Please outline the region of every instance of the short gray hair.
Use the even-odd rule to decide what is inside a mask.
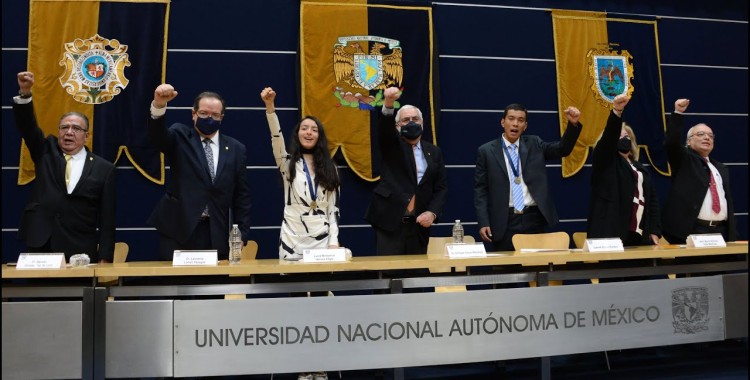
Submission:
[[[419,117],[420,119],[424,120],[421,110],[418,108],[412,105],[403,105],[397,112],[395,116],[396,122],[397,124],[400,120],[401,113],[403,110],[410,109],[416,109]]]
[[[691,135],[692,135],[695,128],[701,126],[705,126],[709,128],[710,128],[707,124],[703,123],[698,123],[690,128],[687,132],[686,137],[686,146],[687,144],[689,139]]]
[[[84,122],[85,130],[88,131],[89,129],[89,122],[88,118],[85,114],[78,112],[73,111],[64,114],[60,117],[59,122],[66,118],[67,117],[72,116],[76,116],[81,118]]]

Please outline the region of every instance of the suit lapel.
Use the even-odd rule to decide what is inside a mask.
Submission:
[[[520,144],[523,140],[523,136],[522,135],[519,139],[519,158],[521,175],[523,173],[523,169],[526,165],[528,156],[529,156],[529,148],[528,144]]]
[[[228,157],[227,156],[229,152],[229,147],[225,138],[221,135],[219,135],[219,144],[218,163],[215,175],[217,179],[220,175]]]
[[[189,139],[192,150],[193,149],[194,153],[204,169],[204,172],[209,183],[211,182],[210,172],[209,171],[208,164],[203,146],[203,143],[200,135],[199,135],[193,130],[191,130],[191,134]]]
[[[434,146],[430,144],[423,144],[421,139],[419,143],[426,163],[425,171],[423,175],[422,182],[425,182],[426,178],[430,175],[431,170],[434,166],[433,165],[433,161]],[[416,175],[416,170],[417,170],[415,165],[415,177]]]
[[[406,142],[399,138],[399,143],[401,144],[403,153],[404,154],[409,167],[409,175],[413,182],[417,184],[417,176],[416,172],[417,170],[416,165],[413,148],[410,144]]]
[[[92,153],[87,151],[86,159],[85,157],[84,162],[84,166],[80,177],[75,187],[71,193],[75,193],[81,186],[84,181],[90,174],[92,170],[93,166],[93,162],[94,158]],[[64,178],[64,172],[63,175]]]
[[[61,189],[67,193],[67,187],[65,183],[65,172],[67,161],[66,163],[65,157],[61,150],[60,151],[60,160],[59,158],[60,163],[58,166],[59,170],[59,174],[54,179],[57,183]]]
[[[504,145],[504,141],[502,136],[495,142],[494,151],[492,155],[497,161],[498,166],[500,167],[502,172],[506,175],[507,179],[511,177],[509,176],[505,159]]]

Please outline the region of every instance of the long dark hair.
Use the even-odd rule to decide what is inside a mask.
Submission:
[[[316,177],[316,181],[320,186],[329,191],[336,191],[340,185],[340,181],[336,167],[330,155],[328,148],[328,143],[323,124],[315,117],[308,115],[301,119],[295,127],[289,143],[288,149],[290,156],[290,160],[289,171],[290,181],[294,181],[296,174],[296,163],[302,156],[302,149],[299,138],[299,132],[301,124],[304,120],[309,119],[313,121],[317,125],[319,137],[317,142],[312,152],[315,166]]]

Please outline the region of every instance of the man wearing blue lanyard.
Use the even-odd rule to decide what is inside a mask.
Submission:
[[[545,142],[535,135],[523,135],[528,125],[526,108],[518,103],[506,106],[501,122],[504,132],[498,139],[486,143],[478,148],[475,177],[474,200],[480,236],[485,243],[488,251],[513,251],[512,236],[518,233],[543,233],[545,226],[554,226],[559,221],[548,186],[545,161],[565,157],[571,153],[580,134],[582,126],[579,122],[580,112],[576,107],[568,107],[564,112],[568,120],[567,128],[561,140],[556,142]]]

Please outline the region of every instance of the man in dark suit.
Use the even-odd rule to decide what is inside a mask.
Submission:
[[[501,122],[504,132],[500,137],[479,147],[475,174],[474,203],[477,215],[480,236],[491,251],[513,251],[512,236],[517,233],[542,233],[546,225],[553,226],[558,222],[558,217],[547,182],[545,160],[556,159],[567,156],[572,152],[582,127],[579,122],[580,111],[573,107],[568,107],[564,112],[568,119],[568,125],[562,139],[557,142],[544,142],[538,136],[523,135],[527,128],[527,109],[519,104],[511,104],[505,108],[504,116]]]
[[[421,111],[415,106],[403,105],[394,116],[394,103],[400,96],[400,90],[394,86],[384,90],[384,104],[379,118],[378,135],[379,147],[382,157],[381,178],[373,193],[365,218],[376,229],[377,247],[377,255],[420,254],[426,253],[429,236],[429,229],[440,214],[446,200],[447,186],[444,163],[441,150],[429,142],[421,140],[423,125]]]
[[[169,158],[171,175],[165,196],[159,201],[148,222],[157,229],[160,235],[160,256],[162,260],[171,260],[174,250],[217,249],[219,259],[227,259],[229,230],[230,224],[238,224],[245,243],[249,238],[249,220],[250,198],[246,170],[246,148],[242,143],[218,131],[225,112],[225,103],[219,94],[205,91],[196,97],[193,105],[191,126],[176,123],[167,129],[164,118],[167,103],[177,96],[177,92],[170,84],[161,84],[155,90],[149,121],[149,139]]]
[[[16,126],[28,148],[35,165],[35,182],[19,228],[19,237],[25,241],[29,252],[64,252],[67,260],[74,254],[86,253],[93,262],[112,262],[115,240],[115,169],[113,164],[90,152],[85,146],[89,133],[89,123],[86,115],[76,112],[70,112],[62,115],[58,127],[58,135],[45,137],[36,120],[31,95],[34,82],[34,73],[22,72],[17,75],[19,87],[19,96],[14,97],[13,109]]]
[[[737,236],[732,197],[730,190],[728,170],[725,165],[708,157],[714,148],[715,137],[710,127],[705,124],[697,124],[688,130],[686,145],[681,144],[681,135],[684,125],[684,113],[689,105],[689,99],[678,99],[675,103],[675,110],[670,117],[667,127],[665,147],[672,174],[672,186],[662,216],[662,228],[665,239],[673,244],[685,243],[688,234],[711,233],[721,233],[726,241],[735,241]]]

